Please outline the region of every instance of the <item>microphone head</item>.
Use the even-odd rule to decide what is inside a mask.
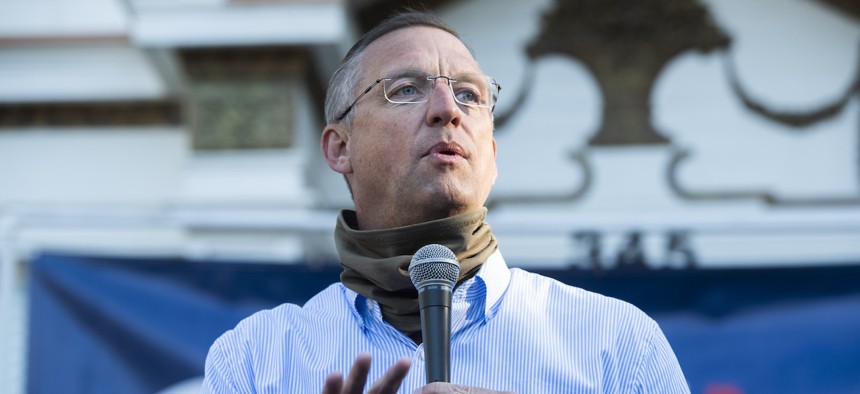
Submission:
[[[432,284],[441,285],[445,285],[452,288],[459,277],[460,271],[460,267],[455,254],[448,248],[442,245],[434,244],[430,244],[420,248],[412,257],[408,270],[413,285],[420,291],[426,286]]]

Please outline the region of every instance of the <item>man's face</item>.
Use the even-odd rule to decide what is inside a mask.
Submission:
[[[384,99],[382,84],[378,85],[357,104],[351,129],[342,131],[347,135],[342,166],[331,165],[335,170],[346,174],[352,187],[360,228],[367,229],[394,227],[447,217],[482,207],[497,176],[491,109],[467,107],[456,102],[445,79],[438,79],[427,102],[419,104],[393,104]],[[363,79],[358,85],[363,89],[379,78],[393,76],[406,70],[419,71],[432,76],[482,73],[468,49],[456,38],[445,31],[428,27],[411,27],[387,33],[367,47],[363,54]]]

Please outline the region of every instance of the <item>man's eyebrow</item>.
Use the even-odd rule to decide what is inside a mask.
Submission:
[[[386,77],[416,77],[429,76],[431,73],[417,69],[397,69],[399,70],[394,70],[387,73]]]
[[[412,68],[407,68],[405,69],[396,69],[388,72],[384,77],[388,78],[393,77],[424,77],[435,76],[434,74],[423,70]],[[463,71],[447,74],[444,75],[451,77],[470,75],[482,75],[480,71],[469,70],[467,71]]]

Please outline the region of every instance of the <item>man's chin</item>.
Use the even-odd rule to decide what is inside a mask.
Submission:
[[[420,205],[429,213],[435,216],[445,217],[465,212],[471,210],[475,204],[471,203],[470,199],[464,198],[462,194],[440,193],[435,194],[428,194],[426,200]]]

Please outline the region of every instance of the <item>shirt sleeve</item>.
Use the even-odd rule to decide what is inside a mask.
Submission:
[[[689,394],[690,390],[678,361],[662,330],[655,324],[650,337],[650,342],[639,367],[639,372],[635,379],[632,392],[645,394],[656,393]]]
[[[214,342],[210,349],[205,362],[204,378],[200,393],[205,394],[240,393],[250,393],[253,391],[243,391],[239,390],[235,382],[234,373],[241,373],[241,371],[234,371],[230,364],[230,360],[226,356],[223,347],[223,336]]]

